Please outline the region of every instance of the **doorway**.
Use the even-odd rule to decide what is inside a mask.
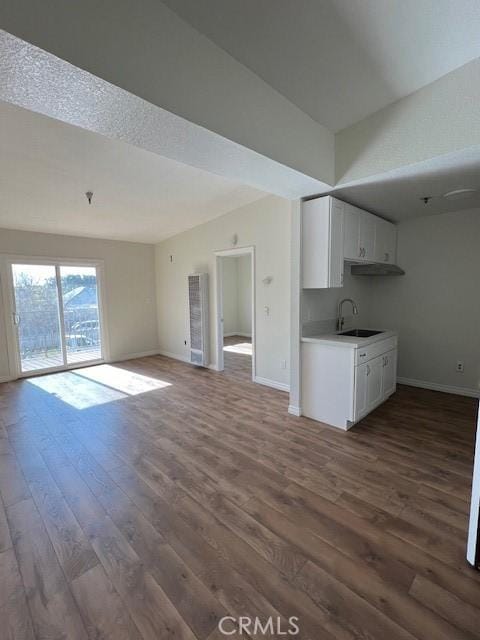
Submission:
[[[12,337],[15,375],[19,377],[102,362],[104,358],[104,347],[98,266],[94,264],[70,264],[13,260],[9,264],[9,269],[11,292],[10,299],[12,311]]]
[[[216,256],[217,266],[216,271],[217,279],[216,283],[217,295],[217,361],[219,370],[225,370],[228,374],[240,379],[255,379],[255,315],[254,274],[255,264],[253,247],[248,247],[218,252]]]

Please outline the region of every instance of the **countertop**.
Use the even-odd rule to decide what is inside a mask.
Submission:
[[[364,338],[352,336],[341,336],[336,333],[317,335],[319,336],[302,337],[300,342],[312,343],[316,343],[347,348],[355,348],[364,347],[383,340],[398,336],[398,332],[393,330],[382,330],[382,332],[373,336]],[[380,329],[371,329],[375,331]]]

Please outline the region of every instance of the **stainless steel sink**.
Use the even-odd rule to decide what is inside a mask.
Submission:
[[[378,334],[383,333],[383,331],[379,331],[362,329],[355,329],[351,330],[339,333],[338,335],[342,336],[363,337],[371,337]]]

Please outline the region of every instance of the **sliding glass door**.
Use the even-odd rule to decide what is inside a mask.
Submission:
[[[95,266],[51,264],[28,264],[12,263],[13,293],[13,319],[16,331],[16,343],[18,360],[22,374],[73,366],[79,364],[101,360],[103,356],[97,280],[97,270]]]
[[[14,321],[16,326],[18,339],[18,348],[22,372],[41,370],[64,365],[59,315],[60,310],[55,265],[25,265],[13,264],[12,268],[15,297],[15,304]]]
[[[68,364],[96,360],[102,358],[102,352],[98,298],[97,276],[95,267],[85,266],[60,266],[60,277],[65,337],[66,358]]]

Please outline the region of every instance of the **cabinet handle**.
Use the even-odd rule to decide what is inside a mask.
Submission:
[[[366,375],[369,376],[370,374],[370,367],[367,363],[366,370]]]
[[[362,252],[363,250],[360,246],[359,251],[359,257],[362,257]]]
[[[387,356],[385,356],[385,367],[389,362],[389,357]]]
[[[387,261],[389,260],[389,253],[385,252],[387,253],[384,254],[385,256],[384,260]]]
[[[366,352],[362,353],[361,354],[360,352],[359,357],[364,357],[366,356]]]

